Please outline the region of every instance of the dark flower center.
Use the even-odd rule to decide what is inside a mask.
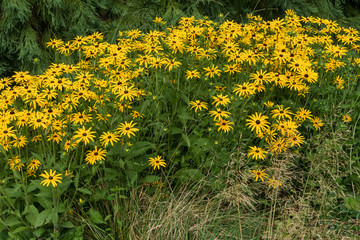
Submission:
[[[260,120],[256,120],[255,122],[256,124],[260,124]]]

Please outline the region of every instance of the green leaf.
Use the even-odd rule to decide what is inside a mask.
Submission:
[[[79,186],[79,179],[80,175],[79,172],[77,172],[74,180],[74,185],[76,190],[78,190]]]
[[[111,168],[105,168],[104,173],[105,171],[105,175],[104,180],[112,180],[117,178],[119,174],[120,173],[116,170]]]
[[[133,158],[143,154],[150,149],[156,150],[156,145],[152,143],[148,142],[144,141],[146,142],[138,142],[134,144],[131,148],[131,150],[128,157]]]
[[[100,223],[105,223],[105,221],[104,221],[102,216],[100,212],[92,208],[90,208],[88,212],[88,213],[90,220],[91,220],[95,223],[102,224]]]
[[[34,226],[34,222],[35,224],[39,215],[38,209],[33,205],[31,205],[27,208],[26,208],[24,212],[25,212],[25,216],[28,221]]]
[[[42,225],[49,223],[51,221],[52,217],[52,210],[48,209],[43,211],[39,214],[38,215],[37,219],[34,221],[33,222],[34,227],[36,228],[40,226],[44,226]]]
[[[188,136],[183,133],[182,132],[182,137],[188,147],[190,147],[190,141],[188,137]]]
[[[186,181],[190,180],[194,181],[198,181],[204,178],[205,176],[200,170],[196,169],[181,169],[175,173],[175,177],[176,177],[181,181]]]
[[[92,193],[89,189],[85,188],[81,188],[77,190],[80,192],[86,194],[91,195]]]
[[[20,224],[21,224],[21,221],[18,219],[19,218],[13,215],[11,215],[9,216],[5,219],[5,224],[10,227],[13,226]]]
[[[74,228],[75,226],[71,221],[67,221],[62,224],[60,226],[64,228]]]
[[[147,176],[141,180],[141,183],[152,183],[160,179],[160,177],[158,176],[152,175],[148,175],[150,176]]]
[[[182,133],[182,129],[181,129],[177,127],[171,127],[170,129],[170,133],[173,134],[178,134]]]
[[[16,228],[13,232],[12,230],[12,234],[16,234],[27,230],[29,229],[29,227],[23,226],[21,227]]]

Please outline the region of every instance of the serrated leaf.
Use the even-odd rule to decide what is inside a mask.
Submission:
[[[88,213],[90,220],[91,220],[95,223],[102,224],[100,223],[105,223],[105,221],[104,221],[102,216],[100,212],[92,208],[90,208],[88,212]]]
[[[85,194],[91,195],[92,193],[89,189],[85,188],[79,188],[78,191]]]

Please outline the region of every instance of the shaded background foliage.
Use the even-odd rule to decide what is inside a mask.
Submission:
[[[116,41],[118,31],[133,28],[144,30],[151,29],[152,21],[156,16],[161,17],[170,25],[174,25],[181,16],[194,16],[198,19],[207,15],[210,19],[219,20],[219,14],[222,13],[226,19],[232,19],[240,22],[244,20],[247,13],[259,14],[267,20],[284,16],[284,10],[291,9],[303,16],[313,16],[335,20],[342,24],[360,28],[360,0],[354,0],[227,0],[139,0],[135,1],[117,0],[2,0],[0,7],[0,77],[13,75],[13,71],[26,70],[34,74],[39,73],[53,60],[53,52],[45,48],[45,43],[51,38],[69,40],[77,36],[83,36],[99,30],[105,34],[105,40],[111,43]]]

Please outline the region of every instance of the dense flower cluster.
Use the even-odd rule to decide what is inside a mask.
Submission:
[[[11,169],[19,170],[26,165],[28,174],[33,176],[39,167],[53,167],[25,153],[19,154],[19,149],[28,148],[35,150],[50,146],[67,156],[77,149],[88,150],[81,161],[93,165],[106,160],[107,153],[141,134],[147,114],[141,104],[148,100],[156,106],[161,84],[168,83],[173,89],[190,89],[184,98],[188,98],[188,112],[197,114],[206,112],[206,117],[221,134],[240,130],[245,125],[262,143],[258,146],[249,146],[248,157],[257,160],[265,160],[268,154],[284,153],[289,148],[299,147],[306,141],[299,129],[305,122],[311,123],[314,130],[320,130],[324,123],[304,105],[289,106],[279,101],[279,93],[304,98],[322,81],[330,81],[341,91],[348,80],[335,74],[349,62],[355,65],[360,63],[360,58],[349,57],[349,52],[360,51],[357,43],[360,39],[355,29],[340,27],[336,22],[312,17],[300,17],[288,10],[285,18],[268,21],[249,15],[249,23],[243,24],[227,21],[219,24],[207,19],[182,18],[176,27],[144,33],[137,29],[119,33],[117,44],[104,43],[102,34],[98,32],[85,37],[79,36],[68,42],[53,38],[46,45],[67,56],[78,55],[80,60],[75,64],[53,63],[42,75],[32,76],[28,72],[18,71],[10,78],[2,78],[0,82],[1,95],[0,100],[0,144],[10,157],[8,162]],[[62,179],[50,171],[40,175],[48,179],[43,183],[55,185]],[[167,165],[161,156],[150,158],[150,166],[156,169]],[[252,170],[257,180],[267,178],[263,170]],[[273,178],[268,183],[276,188],[282,184]],[[328,79],[321,79],[318,72],[329,73]],[[200,89],[208,89],[208,95],[200,93]],[[252,101],[258,108],[248,107]],[[163,23],[157,18],[155,23]],[[348,116],[344,121],[350,121]]]

